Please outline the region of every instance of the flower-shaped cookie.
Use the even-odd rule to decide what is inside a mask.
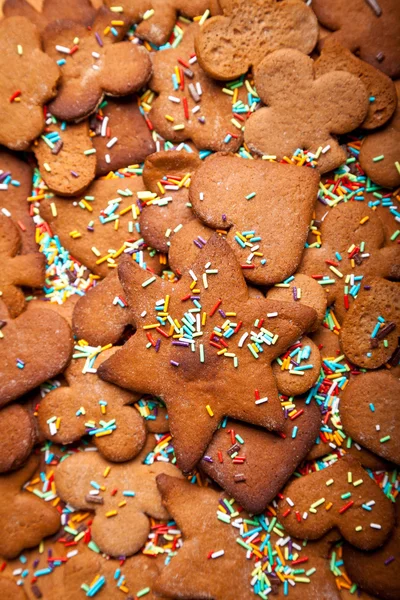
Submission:
[[[39,425],[47,438],[62,444],[70,443],[79,440],[85,433],[89,434],[103,456],[109,460],[119,462],[130,460],[138,454],[145,443],[146,431],[143,419],[135,408],[128,406],[138,401],[140,396],[119,388],[99,379],[96,373],[82,373],[83,362],[75,358],[64,373],[68,386],[59,387],[47,394],[40,404],[38,415]],[[114,354],[114,348],[101,353],[93,365],[94,370],[105,360]],[[59,426],[55,424],[59,418]]]
[[[274,163],[258,160],[248,160],[229,154],[221,154],[212,155],[194,174],[190,188],[189,197],[195,214],[203,223],[216,230],[229,229],[226,238],[241,264],[244,275],[248,281],[256,285],[268,285],[283,281],[295,271],[301,259],[317,194],[319,179],[317,173],[305,167]]]
[[[359,158],[361,167],[365,171],[366,175],[379,185],[386,187],[398,187],[400,183],[400,83],[398,80],[395,85],[398,99],[397,107],[392,118],[382,130],[372,133],[364,138],[361,146]]]
[[[250,298],[240,266],[225,240],[215,234],[206,245],[190,271],[177,283],[172,283],[148,274],[130,262],[120,263],[119,275],[137,331],[119,351],[98,368],[100,377],[126,388],[161,397],[167,405],[178,464],[184,471],[190,471],[201,457],[224,414],[277,431],[283,424],[283,416],[270,363],[292,344],[314,321],[315,311],[308,307],[270,301],[260,298]]]
[[[18,316],[25,307],[25,300],[23,292],[21,286],[39,288],[45,284],[45,256],[36,251],[28,254],[18,255],[21,244],[21,239],[22,235],[12,220],[2,214],[0,216],[0,255],[1,259],[0,278],[0,285],[1,299],[6,305],[12,317]]]
[[[43,105],[56,95],[56,86],[60,76],[59,69],[53,60],[42,51],[39,32],[35,26],[27,19],[23,17],[11,17],[0,21],[0,143],[14,150],[26,150],[30,144],[41,132],[44,126]]]
[[[39,544],[43,538],[57,532],[60,526],[60,517],[58,511],[42,499],[30,492],[23,489],[24,485],[32,478],[39,464],[39,460],[33,455],[23,468],[10,474],[0,476],[0,529],[2,533],[0,540],[0,555],[5,558],[10,559],[18,556],[23,549],[33,547]]]
[[[139,23],[134,33],[140,38],[144,39],[157,46],[165,45],[170,37],[178,17],[178,13],[191,19],[195,17],[203,14],[206,10],[211,8],[213,0],[165,0],[105,0],[105,5],[115,12],[116,15],[120,15],[126,18],[131,23],[135,24]]]
[[[0,401],[0,407],[19,397],[61,372],[69,362],[73,347],[72,333],[66,321],[54,311],[39,308],[26,311],[14,320],[10,318],[4,303],[0,302]]]
[[[359,290],[363,286],[364,278],[371,275],[396,279],[400,278],[400,250],[398,246],[384,247],[385,237],[382,222],[376,213],[366,206],[364,202],[353,201],[339,204],[329,211],[320,226],[322,244],[320,248],[314,247],[305,249],[298,271],[316,279],[326,291],[328,305],[335,303],[335,313],[341,322]]]
[[[80,123],[64,125],[52,124],[47,127],[39,139],[34,143],[33,148],[42,178],[51,191],[62,196],[75,196],[83,192],[95,178],[96,168],[96,155],[93,149],[92,141],[89,135],[89,126],[87,120]]]
[[[193,62],[195,33],[199,31],[198,25],[194,24],[186,29],[181,43],[176,47],[152,54],[153,74],[148,86],[160,95],[153,101],[149,118],[156,131],[165,139],[175,143],[192,140],[198,148],[214,151],[237,151],[243,142],[243,127],[250,108],[248,102],[248,91],[243,81],[237,90],[234,101],[233,96],[228,94],[224,85],[213,80],[202,69],[197,62]],[[180,80],[175,79],[178,71]]]
[[[80,452],[69,457],[58,466],[55,472],[55,481],[57,492],[63,500],[75,508],[95,511],[91,530],[92,538],[101,551],[116,557],[134,555],[145,542],[150,531],[150,517],[157,519],[168,519],[168,513],[162,505],[156,482],[156,476],[162,473],[177,477],[181,476],[179,470],[171,464],[158,462],[152,465],[142,464],[140,458],[121,464],[110,464],[97,453],[91,452]]]
[[[388,76],[359,58],[333,38],[330,38],[325,41],[320,57],[315,61],[315,72],[317,78],[332,71],[346,71],[355,75],[363,82],[367,89],[370,98],[368,112],[366,117],[362,123],[361,127],[368,130],[377,128],[385,123],[389,120],[396,108],[397,102],[396,89],[394,83]]]
[[[356,0],[349,2],[345,0],[313,0],[312,7],[321,25],[331,31],[328,39],[332,37],[357,54],[360,58],[394,78],[400,76],[400,50],[398,42],[400,35],[400,5],[398,0],[380,0],[376,1]]]
[[[43,0],[40,12],[33,7],[31,3],[26,0],[5,0],[3,7],[3,12],[6,17],[17,16],[26,17],[32,23],[37,26],[40,31],[43,31],[47,25],[53,21],[60,19],[67,19],[78,22],[87,26],[91,25],[96,13],[90,0],[69,0],[66,2],[63,0]]]
[[[49,55],[59,62],[62,61],[60,85],[56,99],[48,105],[50,110],[57,118],[70,121],[79,120],[93,113],[106,93],[115,96],[124,96],[137,92],[147,81],[151,74],[151,63],[148,53],[144,48],[126,41],[119,43],[127,29],[127,24],[123,17],[116,18],[115,14],[103,7],[98,10],[95,22],[90,30],[79,24],[66,20],[55,21],[46,28],[43,36],[45,48]]]
[[[128,252],[143,267],[158,272],[162,271],[161,257],[154,251],[149,254],[135,224],[140,212],[138,206],[139,194],[145,190],[142,178],[134,176],[127,178],[96,179],[86,191],[84,197],[75,202],[67,201],[63,198],[55,197],[41,201],[40,214],[59,238],[62,245],[69,250],[72,255],[96,274],[106,276],[116,265],[120,256]]]
[[[234,79],[245,73],[252,66],[256,66],[269,53],[280,48],[293,48],[307,54],[312,51],[317,41],[318,27],[316,18],[311,8],[298,0],[284,0],[280,2],[274,0],[219,0],[225,16],[219,16],[206,21],[196,39],[196,54],[201,66],[211,77],[222,80]]]
[[[365,550],[371,550],[382,545],[387,538],[395,523],[394,507],[390,500],[386,497],[375,481],[372,480],[356,459],[347,454],[332,465],[292,481],[284,489],[278,507],[278,518],[281,519],[287,533],[302,539],[317,539],[334,528],[338,528],[344,538],[356,547]]]
[[[255,82],[258,94],[267,106],[259,110],[248,119],[245,131],[245,141],[250,149],[257,154],[275,156],[279,159],[290,156],[299,148],[308,150],[318,157],[317,169],[322,173],[332,170],[345,161],[347,157],[345,149],[341,147],[332,134],[343,134],[353,130],[363,122],[367,114],[369,103],[367,90],[357,76],[345,71],[332,71],[317,78],[313,60],[296,50],[285,49],[276,51],[265,58],[255,69]]]

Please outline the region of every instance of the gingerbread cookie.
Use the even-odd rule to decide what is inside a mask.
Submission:
[[[143,447],[146,437],[144,421],[136,410],[128,405],[135,403],[140,397],[103,381],[99,379],[96,373],[98,366],[115,352],[115,349],[109,349],[98,355],[89,372],[84,372],[84,361],[74,358],[64,373],[68,386],[61,387],[47,394],[40,404],[38,415],[39,424],[46,438],[62,444],[71,443],[80,439],[83,435],[88,434],[100,452],[106,459],[116,462],[122,462],[134,458]]]
[[[71,202],[59,197],[55,197],[43,200],[40,205],[40,214],[59,238],[61,243],[76,258],[93,272],[105,277],[117,263],[120,256],[128,252],[142,266],[159,273],[162,269],[159,256],[153,250],[152,255],[147,253],[142,239],[135,226],[135,222],[140,213],[137,203],[141,192],[145,193],[142,177],[123,178],[115,177],[110,179],[94,181],[80,201]]]
[[[346,388],[340,402],[340,414],[345,432],[356,442],[364,446],[379,456],[400,465],[400,444],[396,434],[396,426],[399,422],[400,417],[398,400],[400,396],[400,381],[388,371],[384,370],[358,375]]]
[[[372,179],[376,184],[391,188],[400,186],[400,155],[399,151],[400,143],[400,108],[399,104],[400,92],[400,81],[395,82],[398,100],[397,108],[392,118],[383,130],[368,135],[363,141],[361,146],[359,160],[362,168],[368,177]]]
[[[215,229],[229,229],[226,238],[241,264],[244,275],[248,281],[256,285],[266,285],[280,282],[290,276],[296,269],[300,261],[318,189],[318,175],[309,169],[261,161],[246,160],[230,154],[216,154],[208,159],[206,163],[197,170],[193,177],[189,197],[195,213],[202,222]]]
[[[319,349],[310,338],[305,336],[294,344],[282,355],[273,363],[273,371],[279,392],[288,396],[298,396],[305,393],[315,384],[319,377],[322,363]]]
[[[75,196],[80,194],[88,187],[95,177],[96,165],[96,154],[89,136],[89,128],[87,120],[77,124],[54,124],[48,125],[42,135],[33,146],[33,150],[36,157],[41,175],[48,188],[56,194],[63,196]]]
[[[365,129],[374,129],[382,125],[388,121],[396,109],[397,101],[396,89],[394,84],[390,78],[380,71],[357,57],[347,48],[343,46],[333,38],[329,38],[325,42],[322,49],[320,57],[315,61],[315,71],[317,78],[332,71],[345,71],[356,75],[364,84],[368,92],[369,98],[369,104],[367,116],[360,126]]]
[[[191,208],[188,189],[193,174],[202,162],[195,154],[182,151],[162,151],[152,155],[146,160],[143,171],[143,180],[147,188],[153,193],[145,203],[139,219],[140,229],[144,239],[150,246],[164,253],[168,253],[171,241],[175,234],[191,221],[196,218]]]
[[[196,35],[200,30],[198,24],[193,24],[185,30],[182,42],[176,47],[152,55],[153,75],[148,86],[159,95],[152,103],[149,118],[156,131],[165,139],[175,143],[191,140],[202,150],[237,152],[243,141],[243,132],[247,114],[256,107],[259,100],[255,92],[249,94],[253,101],[249,106],[248,91],[243,81],[234,91],[210,78],[195,60],[194,40]]]
[[[61,498],[76,509],[94,510],[94,515],[91,530],[92,538],[101,551],[116,557],[134,555],[146,541],[150,528],[149,517],[160,519],[168,518],[168,512],[163,508],[156,484],[157,475],[164,473],[178,477],[180,473],[173,465],[160,463],[149,465],[142,464],[139,458],[122,464],[110,464],[97,453],[89,452],[80,452],[69,457],[58,466],[55,472],[55,482],[57,491]]]
[[[225,426],[217,431],[207,449],[200,464],[203,471],[216,482],[246,510],[252,513],[261,513],[273,499],[308,453],[315,441],[320,427],[320,411],[315,403],[308,406],[301,402],[292,403],[287,402],[286,414],[290,412],[291,416],[286,416],[284,427],[279,434],[270,432],[245,424],[229,420]]]
[[[72,328],[72,317],[75,306],[80,298],[83,297],[78,294],[74,294],[66,298],[64,302],[60,303],[57,301],[48,301],[48,299],[43,298],[39,296],[39,297],[34,298],[28,303],[27,308],[28,311],[33,310],[37,308],[44,308],[49,310],[53,310],[66,320],[69,326]]]
[[[15,319],[11,319],[4,304],[0,302],[0,363],[3,367],[0,371],[0,407],[15,399],[63,371],[69,361],[73,348],[72,332],[64,319],[52,311],[38,309],[23,313]]]
[[[239,548],[236,542],[237,530],[217,518],[217,513],[220,494],[214,490],[192,485],[188,482],[165,474],[157,476],[157,482],[165,507],[175,520],[183,535],[183,546],[167,567],[163,569],[156,583],[156,590],[169,598],[214,598],[220,600],[250,600],[255,597],[250,585],[252,565],[246,559],[246,553]],[[219,553],[214,558],[213,553]]]
[[[191,470],[202,455],[223,416],[226,415],[278,431],[283,424],[283,416],[270,363],[292,344],[315,320],[315,311],[308,307],[254,298],[250,298],[240,266],[228,244],[215,234],[205,246],[189,273],[185,273],[179,282],[173,283],[151,276],[128,261],[120,264],[119,275],[137,330],[120,351],[99,367],[100,377],[128,389],[160,396],[167,405],[178,465],[185,471]],[[192,426],[186,427],[189,419]]]
[[[147,52],[144,48],[126,41],[120,42],[128,28],[126,20],[102,7],[98,11],[93,25],[90,30],[83,26],[68,20],[56,21],[47,26],[43,36],[44,46],[50,57],[62,63],[60,84],[57,96],[49,105],[49,110],[59,119],[70,121],[80,120],[94,112],[105,94],[116,96],[123,96],[131,94],[143,87],[151,75],[151,62]]]
[[[57,532],[60,526],[60,517],[57,510],[40,498],[27,489],[26,485],[33,476],[40,462],[33,455],[22,469],[6,475],[0,475],[0,489],[1,493],[0,514],[0,526],[2,533],[0,540],[0,555],[7,559],[15,558],[24,549],[38,545],[44,537],[51,535]]]
[[[358,461],[349,455],[346,455],[328,467],[295,480],[287,485],[282,492],[283,497],[278,503],[278,518],[281,519],[287,533],[302,539],[317,539],[333,528],[338,528],[343,537],[354,546],[363,550],[372,550],[383,544],[388,537],[395,521],[393,504],[383,493],[378,486],[361,467]]]
[[[316,320],[311,330],[313,332],[317,332],[325,316],[327,304],[326,295],[322,288],[317,281],[306,275],[298,273],[291,277],[289,282],[277,284],[267,292],[267,298],[277,300],[288,302],[298,302],[314,309],[317,314]]]
[[[12,153],[4,150],[0,150],[0,211],[7,216],[9,216],[20,232],[20,254],[28,254],[32,252],[36,252],[38,247],[35,238],[35,225],[30,214],[30,207],[26,199],[31,195],[32,183],[32,170],[30,166]]]
[[[126,559],[121,566],[119,561],[113,560],[86,549],[79,549],[79,554],[62,567],[61,580],[58,584],[62,594],[63,600],[75,600],[83,595],[82,591],[90,595],[95,591],[96,600],[119,600],[122,593],[128,594],[127,598],[139,598],[143,596],[148,600],[163,600],[153,593],[156,580],[161,571],[160,564],[153,558],[141,555],[134,556]]]
[[[23,17],[11,17],[0,21],[0,56],[1,90],[0,103],[1,109],[0,144],[14,150],[27,150],[30,144],[41,132],[44,126],[43,105],[56,95],[56,88],[60,75],[59,68],[51,58],[41,50],[41,45],[39,32],[29,20]]]
[[[385,242],[385,235],[382,222],[376,213],[362,202],[354,202],[341,203],[330,210],[319,226],[321,237],[321,247],[312,247],[305,250],[298,271],[315,278],[324,289],[327,297],[328,305],[335,303],[335,313],[340,322],[351,306],[354,299],[364,284],[366,276],[375,276],[394,278],[400,278],[399,268],[400,256],[399,247],[383,247]]]
[[[355,301],[349,310],[344,320],[340,334],[340,345],[347,358],[353,363],[364,368],[375,369],[383,365],[388,361],[393,361],[393,366],[397,365],[400,358],[399,339],[400,315],[400,283],[391,282],[380,278],[368,278],[363,284]]]
[[[96,113],[91,118],[91,128],[95,135],[92,140],[96,153],[96,172],[98,176],[106,175],[110,171],[116,171],[121,168],[143,162],[147,156],[155,152],[155,145],[148,126],[138,106],[138,101],[134,95],[126,98],[116,99],[109,98],[103,102]]]
[[[105,3],[112,11],[126,18],[133,24],[138,24],[135,30],[135,34],[140,38],[149,42],[157,46],[161,46],[167,43],[174,28],[179,13],[188,18],[192,19],[197,16],[203,15],[207,10],[213,7],[213,0],[192,0],[188,2],[185,0],[124,0],[120,1],[112,0],[106,0]]]
[[[245,0],[219,0],[224,14],[211,19],[203,25],[196,39],[195,47],[198,60],[202,68],[213,78],[224,80],[234,79],[247,72],[251,66],[257,66],[267,54],[280,48],[294,48],[309,55],[317,42],[318,28],[316,17],[310,7],[297,0],[285,0],[281,2],[274,0],[254,0],[250,3]]]
[[[273,52],[255,67],[255,83],[259,96],[267,106],[259,110],[248,119],[245,131],[245,141],[250,150],[260,155],[273,156],[279,159],[292,156],[299,148],[311,152],[317,160],[317,170],[322,173],[332,170],[345,162],[347,157],[345,149],[340,146],[334,135],[343,134],[351,131],[363,123],[367,115],[369,104],[368,94],[365,85],[353,73],[341,71],[330,71],[319,76],[315,69],[313,60],[297,50],[286,49]],[[310,106],[305,120],[303,106]]]
[[[0,577],[0,595],[3,600],[27,600],[27,597],[23,588],[17,585],[15,581],[7,577]]]
[[[13,470],[18,469],[27,459],[30,455],[34,445],[37,441],[37,430],[35,421],[32,412],[26,404],[14,403],[0,410],[0,473],[4,473]]]
[[[39,288],[43,286],[45,282],[45,256],[36,251],[29,254],[17,255],[21,244],[21,235],[19,230],[10,218],[0,214],[0,256],[2,260],[2,267],[0,270],[0,288],[1,298],[8,308],[11,317],[15,317],[19,315],[25,307],[25,300],[22,287],[30,287]]]
[[[357,54],[360,58],[395,79],[400,73],[400,52],[398,42],[400,34],[400,8],[397,0],[379,0],[373,1],[359,0],[349,3],[345,0],[332,0],[328,3],[324,0],[314,0],[312,6],[319,22],[331,32],[327,39],[333,38]]]
[[[400,595],[400,585],[397,568],[400,558],[400,517],[399,504],[397,501],[396,506],[396,514],[397,522],[387,542],[380,548],[372,552],[365,553],[345,543],[343,550],[343,559],[346,570],[352,581],[353,581],[364,590],[384,600],[397,600]]]
[[[90,0],[68,0],[68,2],[64,2],[57,0],[43,0],[42,6],[40,12],[33,7],[31,3],[26,0],[5,0],[3,7],[3,12],[6,17],[17,16],[25,17],[42,32],[48,24],[59,19],[68,19],[82,24],[86,26],[91,25],[96,13]]]

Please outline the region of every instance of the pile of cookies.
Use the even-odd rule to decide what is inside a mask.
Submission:
[[[400,0],[164,0],[4,0],[0,31],[0,598],[4,600],[142,599],[241,600],[281,598],[317,600],[400,599],[400,524],[400,476],[400,158]]]

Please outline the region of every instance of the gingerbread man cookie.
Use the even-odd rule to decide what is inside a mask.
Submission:
[[[6,17],[17,16],[25,17],[42,32],[48,24],[59,19],[68,19],[82,24],[86,26],[90,26],[94,18],[96,13],[90,0],[69,0],[65,2],[58,0],[43,0],[42,6],[40,12],[33,7],[31,3],[26,0],[5,0],[3,7],[3,12]]]
[[[161,397],[167,405],[178,465],[185,471],[191,470],[202,455],[224,414],[277,431],[283,424],[283,416],[270,363],[292,344],[315,320],[315,311],[309,307],[266,300],[262,298],[250,298],[240,266],[225,240],[215,234],[206,245],[190,271],[184,274],[179,282],[172,283],[150,275],[126,260],[120,264],[119,275],[137,331],[117,353],[99,367],[100,377],[123,387]],[[192,426],[186,427],[189,419]]]
[[[150,531],[149,518],[167,519],[169,515],[161,503],[161,498],[156,485],[156,476],[163,473],[180,477],[178,469],[171,464],[158,463],[151,465],[142,464],[139,458],[122,464],[110,464],[95,452],[80,452],[69,457],[58,466],[55,473],[56,489],[61,498],[76,509],[94,510],[94,515],[91,530],[92,538],[101,551],[116,557],[134,555],[145,542]]]
[[[28,462],[22,469],[6,475],[0,475],[0,489],[1,493],[0,512],[0,525],[2,533],[0,540],[0,555],[8,560],[17,556],[23,549],[33,547],[39,544],[43,538],[57,532],[60,526],[60,516],[56,509],[43,500],[24,488],[34,474],[40,462],[33,455]]]
[[[1,75],[0,114],[0,144],[14,150],[27,150],[30,144],[41,132],[44,126],[43,105],[56,95],[56,88],[60,75],[59,68],[53,59],[42,51],[39,31],[29,20],[23,17],[11,17],[0,21],[0,71]]]
[[[234,79],[247,72],[251,66],[257,66],[267,54],[280,48],[294,48],[309,55],[317,42],[318,30],[316,18],[310,7],[297,0],[286,0],[279,2],[272,0],[219,0],[225,16],[218,16],[207,21],[202,27],[196,39],[195,50],[201,67],[213,78],[223,80]]]
[[[82,373],[84,362],[74,358],[64,373],[68,386],[62,386],[48,393],[40,404],[38,415],[39,425],[47,438],[62,444],[71,443],[78,440],[85,434],[89,434],[102,456],[114,462],[121,462],[132,459],[141,451],[146,439],[146,431],[144,422],[138,411],[129,405],[138,401],[140,397],[103,381],[98,378],[96,371],[99,365],[116,351],[112,349],[103,352],[98,356],[90,371]]]
[[[255,67],[255,84],[259,95],[266,105],[249,118],[245,131],[245,142],[252,151],[259,155],[273,156],[279,159],[292,156],[298,148],[305,149],[313,154],[317,160],[317,170],[322,173],[335,169],[346,160],[347,155],[334,136],[351,131],[363,123],[367,115],[369,105],[368,94],[364,84],[353,73],[342,71],[331,71],[320,76],[316,73],[313,60],[297,50],[283,49],[270,54]],[[309,106],[305,117],[303,106]]]
[[[103,7],[98,10],[95,21],[90,30],[72,21],[64,20],[56,21],[48,25],[43,35],[44,46],[50,56],[61,64],[61,77],[57,97],[49,105],[49,110],[59,119],[71,121],[80,120],[94,112],[105,94],[116,96],[124,96],[136,92],[147,82],[151,74],[151,63],[147,52],[144,48],[126,41],[120,42],[128,28],[127,23],[122,16],[115,19],[115,14]]]

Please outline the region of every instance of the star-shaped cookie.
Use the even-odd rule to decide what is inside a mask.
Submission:
[[[137,330],[121,350],[98,368],[100,377],[132,390],[160,396],[167,404],[178,464],[185,471],[190,471],[201,457],[220,421],[226,415],[277,431],[283,426],[283,416],[270,363],[292,344],[315,320],[315,311],[309,307],[249,297],[249,293],[239,265],[232,250],[224,239],[215,234],[206,245],[191,269],[175,284],[150,275],[129,262],[122,262],[119,268],[119,275]]]

